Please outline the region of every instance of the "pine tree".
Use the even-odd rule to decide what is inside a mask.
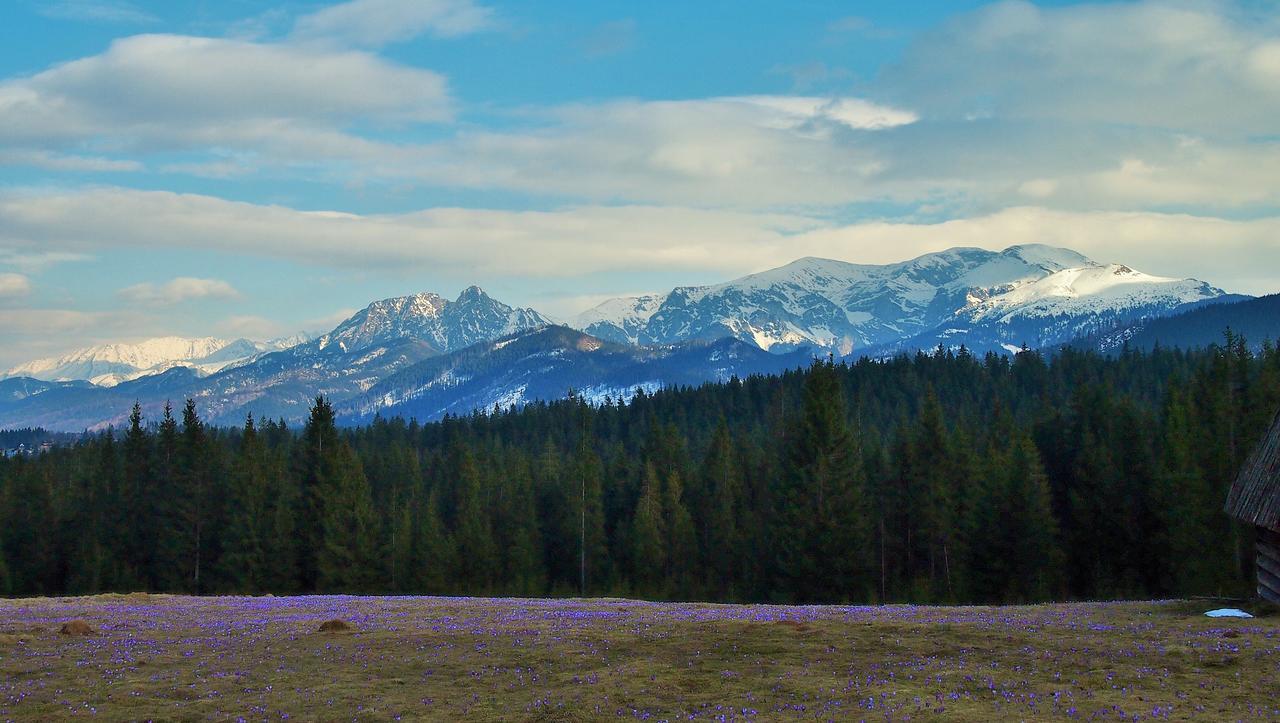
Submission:
[[[298,447],[296,476],[299,484],[298,507],[295,515],[297,531],[295,557],[298,563],[300,589],[307,591],[316,590],[319,582],[318,555],[324,544],[322,533],[324,483],[325,466],[331,458],[338,443],[335,416],[331,405],[325,397],[320,396],[315,399]]]
[[[693,576],[697,553],[696,533],[691,515],[684,504],[681,477],[677,471],[673,471],[667,476],[663,489],[662,511],[664,516],[664,529],[666,533],[667,578],[671,595],[678,599],[691,599],[693,595]]]
[[[631,554],[635,589],[642,595],[660,597],[663,593],[668,545],[662,504],[661,483],[652,465],[647,465],[645,479],[632,523],[631,542]]]
[[[261,434],[267,443],[265,462],[268,507],[266,511],[268,531],[265,538],[267,568],[265,572],[268,588],[274,592],[290,593],[299,591],[301,576],[298,563],[296,540],[301,493],[298,479],[288,465],[289,447],[292,436],[283,424],[267,421]]]
[[[171,405],[166,402],[156,438],[155,477],[154,487],[158,517],[151,521],[156,534],[155,564],[151,577],[155,589],[167,591],[185,591],[189,589],[185,572],[189,568],[187,564],[186,543],[187,536],[186,509],[190,501],[183,483],[184,474],[179,446],[178,424],[173,415]]]
[[[368,481],[350,445],[341,440],[326,450],[322,459],[319,483],[320,526],[321,546],[316,555],[318,589],[323,592],[376,592],[383,586],[376,537],[377,525]]]
[[[1021,602],[1049,600],[1060,590],[1060,560],[1057,551],[1057,524],[1051,509],[1049,486],[1038,454],[1032,441],[1020,434],[1012,443],[1008,456],[1008,483],[1005,487],[1001,506],[1003,513],[998,528],[1006,538],[1003,554],[1007,555],[1009,574],[1004,596],[1006,600]]]
[[[416,592],[428,594],[440,594],[452,591],[449,574],[454,567],[452,546],[440,516],[438,496],[433,489],[423,501],[418,516],[414,539],[413,570],[413,584]]]
[[[142,424],[143,419],[140,405],[135,402],[130,415],[128,428],[123,445],[124,464],[121,495],[123,515],[119,523],[124,532],[122,544],[124,556],[123,567],[130,588],[154,589],[157,582],[154,577],[157,511],[155,491],[153,487],[151,441]]]
[[[704,487],[710,491],[710,501],[703,519],[703,544],[707,586],[718,599],[732,599],[742,588],[744,575],[742,549],[745,543],[740,530],[742,487],[734,457],[731,438],[727,423],[722,416],[718,423],[703,465]]]
[[[869,546],[865,502],[865,482],[857,443],[845,415],[844,393],[833,362],[815,362],[805,380],[803,414],[786,428],[782,454],[783,467],[776,496],[778,507],[771,536],[774,551],[775,593],[783,599],[805,602],[863,599],[871,586],[867,575]]]
[[[586,594],[607,590],[613,570],[606,531],[603,498],[603,474],[601,461],[594,451],[587,449],[579,458],[574,482],[581,484],[579,502],[575,507],[583,526],[578,533],[586,532],[580,541],[581,551],[585,551]]]
[[[908,480],[908,513],[912,520],[911,558],[915,563],[909,571],[917,588],[917,594],[932,600],[945,599],[953,596],[952,556],[955,544],[957,497],[954,483],[964,472],[955,459],[944,423],[941,405],[933,387],[926,388],[924,400],[912,439],[914,466]]]
[[[513,462],[500,483],[501,495],[497,512],[498,525],[495,531],[499,537],[504,561],[501,579],[506,582],[505,589],[512,594],[535,596],[545,592],[546,582],[542,554],[542,541],[532,480],[527,461],[522,458]]]
[[[195,401],[188,398],[184,406],[179,449],[180,520],[183,526],[182,545],[187,589],[197,594],[204,591],[207,581],[202,579],[202,575],[207,577],[208,549],[209,500],[211,481],[211,447],[205,426],[198,414]]]
[[[255,427],[253,416],[249,414],[246,419],[241,437],[240,448],[233,467],[227,492],[228,523],[224,538],[224,546],[221,561],[223,580],[233,592],[254,593],[266,590],[268,581],[267,540],[272,531],[268,514],[268,483],[266,477],[266,451]]]
[[[0,539],[6,544],[0,544],[0,555],[6,552],[13,594],[54,594],[60,590],[61,582],[57,562],[59,558],[56,532],[60,526],[61,511],[55,504],[51,471],[47,465],[28,464],[23,460],[4,465],[7,473],[0,482],[4,503],[0,516]]]
[[[82,482],[76,504],[79,513],[69,521],[74,548],[69,564],[68,591],[77,594],[92,594],[115,589],[117,560],[109,553],[117,539],[112,523],[119,504],[117,495],[120,475],[119,460],[113,432],[109,430],[101,436],[95,448],[99,459]]]
[[[495,582],[499,568],[498,556],[479,471],[470,450],[457,445],[452,456],[453,480],[456,487],[456,501],[451,543],[456,552],[453,578],[463,591],[473,594],[490,593]]]

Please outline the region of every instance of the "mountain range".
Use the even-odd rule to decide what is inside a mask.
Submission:
[[[950,249],[901,263],[878,266],[810,258],[722,284],[674,289],[668,293],[610,300],[560,325],[533,309],[508,307],[473,285],[451,301],[428,292],[376,301],[323,335],[280,342],[162,339],[133,346],[111,345],[18,366],[0,384],[0,427],[36,426],[70,431],[122,423],[135,399],[154,420],[167,400],[195,399],[207,421],[236,425],[248,413],[299,422],[317,394],[329,396],[344,423],[357,423],[378,414],[412,416],[424,420],[562,396],[572,387],[594,401],[629,398],[636,390],[695,384],[803,366],[815,356],[885,356],[914,349],[964,345],[977,352],[1049,347],[1129,328],[1207,305],[1243,300],[1201,281],[1150,276],[1119,264],[1100,264],[1068,249],[1028,244],[996,252],[970,248]]]
[[[48,381],[86,380],[96,385],[107,387],[144,376],[154,375],[175,367],[187,367],[204,374],[211,374],[227,367],[244,362],[264,353],[289,348],[310,339],[305,333],[293,336],[261,342],[242,338],[231,340],[211,337],[187,338],[170,336],[149,339],[135,344],[110,344],[88,347],[57,357],[33,360],[9,369],[3,376],[29,378]]]
[[[889,265],[864,265],[807,257],[783,267],[714,286],[676,288],[668,294],[611,300],[574,318],[569,324],[605,340],[636,344],[668,344],[690,339],[738,338],[770,351],[809,347],[843,356],[963,343],[978,350],[1052,346],[1130,320],[1165,314],[1228,295],[1204,282],[1151,276],[1118,264],[1099,264],[1071,250],[1041,245],[1023,245],[996,252],[973,248],[956,248]]]

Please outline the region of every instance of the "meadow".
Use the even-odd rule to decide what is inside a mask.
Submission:
[[[0,600],[0,719],[199,720],[705,720],[1280,719],[1280,617],[1273,613],[1247,619],[1206,619],[1206,603],[1181,601],[1055,604],[1016,607],[826,606],[706,605],[608,599],[558,600],[410,597],[193,597],[135,594]],[[87,623],[91,633],[71,636],[59,631],[71,620]],[[343,620],[352,630],[320,633],[322,623]]]

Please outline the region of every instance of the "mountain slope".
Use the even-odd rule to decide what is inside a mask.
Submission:
[[[638,387],[651,392],[668,386],[691,385],[759,374],[774,373],[808,364],[812,356],[806,353],[770,354],[738,340],[722,339],[712,342],[691,342],[667,347],[638,347],[608,342],[565,327],[549,326],[513,335],[412,365],[387,378],[337,409],[341,418],[350,423],[366,421],[374,415],[414,417],[424,421],[450,414],[466,414],[476,409],[504,408],[533,401],[563,398],[571,387],[595,404],[611,399],[629,399]]]
[[[545,318],[529,309],[513,309],[472,286],[451,303],[431,293],[376,301],[321,337],[281,350],[226,364],[219,371],[204,378],[199,369],[181,366],[160,373],[126,380],[107,389],[82,383],[43,385],[32,379],[6,380],[11,393],[6,399],[0,386],[0,427],[40,425],[53,430],[72,430],[122,424],[136,399],[149,419],[157,418],[167,400],[195,399],[205,420],[215,424],[240,424],[247,413],[297,422],[305,417],[309,405],[318,394],[339,402],[359,394],[400,370],[431,357],[505,334],[545,324]]]
[[[809,346],[842,355],[933,345],[941,341],[967,344],[972,348],[1000,348],[1012,337],[1031,335],[1036,343],[1052,344],[1078,336],[1081,330],[1123,319],[1167,314],[1188,305],[1224,296],[1222,291],[1201,282],[1149,276],[1120,265],[1101,265],[1071,250],[1041,245],[1023,245],[996,252],[973,248],[955,248],[899,263],[877,266],[811,258],[719,285],[677,288],[663,296],[611,300],[573,319],[572,325],[611,341],[656,344],[730,336],[776,352]]]
[[[316,341],[317,352],[333,346],[353,351],[401,338],[412,338],[427,344],[438,353],[461,349],[476,343],[514,332],[551,323],[549,319],[531,309],[516,309],[495,300],[478,287],[472,286],[463,291],[455,301],[450,302],[433,293],[423,293],[380,300],[371,304]]]
[[[1144,320],[1127,324],[1088,336],[1073,343],[1073,347],[1115,354],[1127,345],[1130,349],[1148,351],[1156,347],[1201,348],[1223,343],[1225,330],[1231,329],[1233,333],[1243,336],[1251,347],[1256,348],[1265,342],[1280,342],[1280,293],[1252,299],[1205,304],[1186,312],[1166,317]]]

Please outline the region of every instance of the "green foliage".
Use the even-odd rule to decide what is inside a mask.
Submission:
[[[628,403],[592,407],[578,397],[426,424],[379,419],[363,429],[339,430],[327,399],[316,399],[306,427],[296,432],[273,420],[250,420],[238,431],[206,427],[190,400],[177,421],[169,408],[150,425],[136,406],[124,431],[93,434],[33,458],[0,459],[0,552],[10,593],[22,595],[141,590],[184,592],[372,592],[521,595],[627,595],[673,599],[822,602],[1008,602],[1052,599],[1249,593],[1252,537],[1220,511],[1232,478],[1280,405],[1280,352],[1267,345],[1257,354],[1232,334],[1222,346],[1198,352],[1130,352],[1111,358],[1065,349],[1049,360],[1028,351],[1011,358],[945,351],[849,364],[826,361],[786,374],[637,395]]]

